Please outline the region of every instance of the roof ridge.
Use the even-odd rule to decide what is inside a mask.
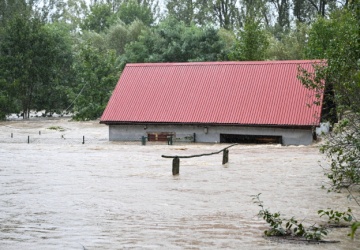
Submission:
[[[324,59],[314,59],[312,60],[287,60],[265,61],[222,61],[200,62],[166,62],[144,63],[129,63],[125,65],[128,67],[156,67],[160,66],[164,67],[175,66],[199,66],[220,65],[270,65],[275,64],[273,65],[280,64],[303,64],[316,63],[320,63],[324,61]]]

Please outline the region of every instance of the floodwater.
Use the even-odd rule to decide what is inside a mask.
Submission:
[[[360,249],[360,233],[353,242],[346,236],[350,229],[331,229],[325,240],[340,240],[335,244],[298,244],[285,241],[276,241],[263,237],[263,231],[268,227],[257,215],[259,207],[253,203],[251,196],[260,193],[265,206],[274,212],[280,211],[287,219],[293,216],[310,224],[323,221],[317,215],[317,210],[331,207],[344,212],[349,206],[355,210],[360,219],[359,207],[346,199],[346,194],[328,193],[321,187],[326,180],[318,161],[326,165],[316,146],[283,147],[278,145],[238,145],[229,149],[229,163],[222,165],[222,154],[180,160],[180,176],[172,176],[172,160],[160,157],[164,155],[189,155],[215,152],[229,144],[186,144],[172,145],[131,143],[107,141],[107,126],[92,122],[70,122],[64,119],[0,122],[0,249],[197,249]],[[62,131],[48,129],[60,126]],[[85,135],[85,144],[81,143]]]

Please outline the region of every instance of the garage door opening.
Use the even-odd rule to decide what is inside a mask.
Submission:
[[[220,142],[223,143],[232,143],[253,144],[281,144],[282,142],[282,136],[278,136],[260,135],[251,135],[231,134],[220,134]]]

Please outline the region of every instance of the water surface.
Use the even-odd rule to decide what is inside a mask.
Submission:
[[[240,145],[230,148],[229,163],[222,166],[222,154],[199,158],[181,159],[179,176],[172,176],[171,159],[161,158],[161,155],[188,155],[214,152],[224,148],[228,144],[182,144],[178,145],[150,144],[143,146],[138,143],[116,143],[107,141],[107,126],[94,123],[79,123],[62,120],[42,120],[38,121],[0,123],[0,220],[0,249],[291,249],[358,249],[360,245],[359,236],[352,242],[346,235],[350,229],[332,229],[326,239],[342,241],[337,244],[306,245],[274,241],[263,237],[263,232],[267,227],[263,220],[256,217],[259,209],[250,196],[260,193],[266,207],[275,212],[279,211],[289,218],[294,216],[307,222],[321,222],[316,213],[318,209],[331,208],[345,211],[349,207],[359,209],[342,194],[327,193],[321,187],[326,180],[318,161],[326,165],[316,146],[300,147],[284,147],[277,145]],[[49,130],[54,125],[63,127],[64,131]],[[33,140],[30,144],[25,143],[29,134]],[[87,139],[86,144],[81,143],[83,134]],[[9,139],[12,132],[13,138]]]

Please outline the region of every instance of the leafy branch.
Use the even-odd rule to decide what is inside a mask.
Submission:
[[[311,240],[320,241],[322,237],[327,235],[327,231],[326,227],[313,225],[306,227],[303,224],[293,217],[290,219],[283,218],[279,212],[275,213],[271,213],[269,210],[264,208],[263,201],[260,200],[261,193],[257,194],[259,195],[254,195],[252,199],[254,203],[258,205],[261,208],[258,214],[258,216],[263,218],[270,226],[270,230],[265,230],[264,233],[267,236],[291,236],[300,237],[304,238],[309,241]]]
[[[348,210],[344,212],[340,212],[332,209],[324,210],[318,210],[318,214],[322,217],[324,216],[328,218],[328,224],[332,226],[349,226],[347,225],[342,224],[341,225],[342,221],[347,222],[347,223],[352,221],[354,218],[352,211],[349,207]]]

